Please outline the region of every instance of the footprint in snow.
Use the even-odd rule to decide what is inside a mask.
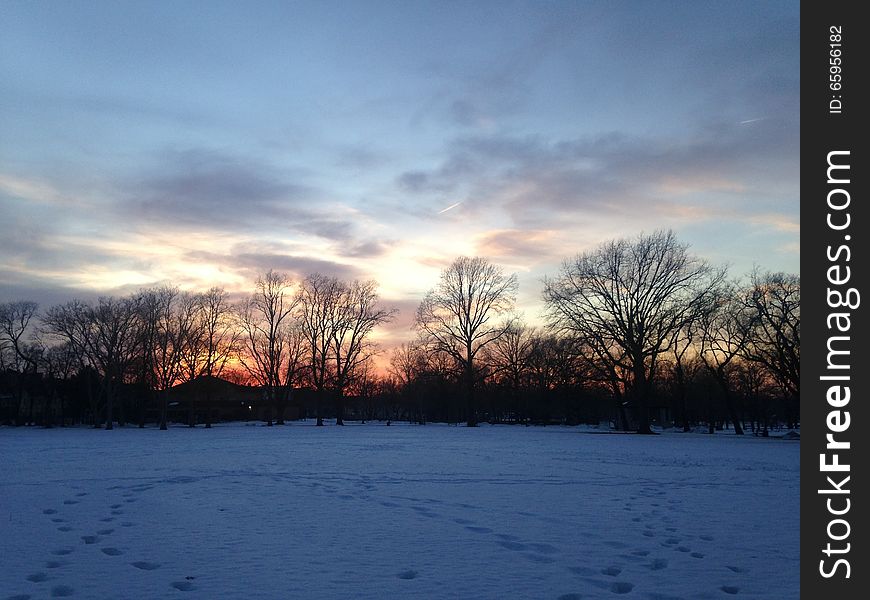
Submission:
[[[112,533],[113,533],[114,529],[108,528],[110,529],[102,529],[97,531],[98,536],[99,535],[108,535]]]
[[[58,530],[59,531],[64,532],[68,532],[72,531],[73,528],[70,526],[64,525],[66,526],[61,526],[57,528]]]
[[[122,507],[122,504],[114,504],[109,507],[112,509],[117,509]]]
[[[739,593],[740,588],[736,586],[723,585],[720,589],[725,593],[731,595],[735,595]]]
[[[62,518],[54,518],[50,520],[54,523],[64,523],[66,520]]]
[[[555,562],[555,559],[549,556],[542,555],[529,553],[524,553],[523,557],[530,561],[542,564],[550,564]]]
[[[118,556],[123,554],[123,551],[113,547],[106,547],[101,549],[102,550],[100,551],[109,556]]]
[[[556,600],[582,600],[582,596],[580,594],[572,593],[567,593],[569,594],[564,594],[559,596]]]
[[[86,492],[81,492],[76,494],[77,497],[83,497],[88,495],[88,493]]]
[[[634,589],[634,584],[627,582],[613,582],[610,587],[610,591],[616,594],[626,594],[630,592]]]
[[[121,526],[126,528],[131,527],[132,527],[136,524],[135,523],[129,522],[123,522],[122,521]]]
[[[690,552],[690,548],[689,548],[685,546],[679,546],[675,549],[680,552],[686,553]]]
[[[86,536],[81,536],[82,541],[86,544],[89,545],[96,543],[100,539],[98,536],[94,535],[84,535]]]
[[[74,595],[74,589],[67,585],[59,585],[52,588],[51,593],[51,597],[66,597]]]
[[[714,537],[709,535],[703,535],[699,536],[700,539],[706,541],[713,541],[714,539]]]
[[[691,557],[699,559],[702,559],[706,556],[702,553],[698,552],[692,552],[690,555]]]
[[[58,556],[63,556],[71,554],[73,550],[70,548],[61,548],[52,551],[52,554]]]
[[[58,513],[56,509],[52,509],[48,508],[50,509],[45,509],[41,512],[43,512],[43,514],[50,515]]]
[[[52,560],[45,563],[45,567],[48,569],[55,569],[69,564],[65,561]]]
[[[730,566],[730,565],[726,567],[733,572],[738,573],[744,572],[743,571],[743,569],[739,567],[735,566]]]
[[[180,581],[176,582],[172,582],[170,585],[177,590],[186,592],[195,589],[194,585],[189,581]]]
[[[661,570],[667,568],[669,563],[668,559],[660,558],[656,558],[647,566],[651,570]]]
[[[407,580],[414,579],[418,577],[418,572],[414,570],[406,570],[401,572],[396,575],[399,579]]]
[[[106,522],[106,523],[114,521],[116,519],[113,517],[107,517],[99,520],[102,522]]]
[[[483,533],[481,534],[491,533],[492,531],[491,529],[486,527],[472,526],[466,526],[465,529],[476,533]]]
[[[622,569],[616,566],[610,566],[601,570],[602,574],[614,577],[618,576],[622,571]]]
[[[45,573],[39,572],[27,576],[26,579],[27,580],[34,583],[38,583],[46,581],[48,577]]]
[[[136,568],[141,570],[145,570],[149,571],[158,569],[161,566],[160,563],[156,563],[145,561],[137,561],[130,564]]]
[[[63,504],[68,505],[72,505],[77,504],[80,502],[78,500],[68,499],[63,501]]]
[[[31,596],[28,594],[18,594],[16,595],[9,596],[5,599],[7,600],[30,600]]]
[[[526,545],[522,543],[514,541],[509,541],[505,540],[496,542],[496,543],[504,548],[515,551],[523,551],[527,549]]]

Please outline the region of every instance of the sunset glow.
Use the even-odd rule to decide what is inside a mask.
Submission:
[[[257,275],[271,268],[299,278],[311,272],[379,281],[382,301],[401,310],[397,319],[376,335],[388,346],[409,338],[414,309],[445,265],[458,255],[484,256],[519,276],[519,310],[533,323],[539,318],[542,277],[555,271],[562,259],[606,240],[669,227],[697,253],[742,275],[758,263],[766,269],[799,272],[799,95],[798,16],[770,2],[741,13],[721,4],[686,3],[677,14],[641,4],[531,3],[457,3],[445,11],[414,3],[262,3],[256,12],[231,2],[199,5],[105,3],[86,11],[77,3],[4,3],[0,11],[0,214],[0,300],[35,299],[43,305],[172,282],[185,290],[222,286],[237,295],[249,292]]]

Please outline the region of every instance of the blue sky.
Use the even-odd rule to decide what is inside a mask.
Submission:
[[[79,295],[120,292],[167,281],[192,289],[220,285],[238,291],[249,289],[257,273],[272,267],[299,276],[311,271],[379,279],[383,299],[403,310],[393,335],[405,338],[414,307],[447,263],[459,254],[483,255],[520,276],[520,308],[533,320],[538,311],[542,276],[555,272],[562,259],[611,238],[671,227],[696,253],[745,274],[755,263],[765,269],[799,272],[799,6],[797,2],[23,2],[2,0],[0,9],[0,300],[27,297],[47,304]]]

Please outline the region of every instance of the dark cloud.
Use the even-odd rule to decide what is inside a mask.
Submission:
[[[278,169],[268,164],[213,151],[190,150],[181,152],[170,152],[161,157],[160,164],[136,181],[124,183],[121,192],[127,199],[117,207],[119,211],[144,223],[205,230],[216,230],[240,232],[281,230],[333,239],[346,239],[353,231],[353,223],[321,206],[325,198],[318,189],[303,182],[304,174]]]
[[[63,286],[54,281],[45,280],[29,273],[23,277],[20,273],[10,271],[0,268],[0,302],[5,302],[23,300],[35,301],[42,308],[67,302],[74,298],[85,300],[94,300],[99,295],[92,290],[88,290],[74,287]]]
[[[354,244],[346,244],[341,246],[337,249],[339,254],[346,256],[357,258],[376,258],[382,256],[393,246],[393,242],[377,241],[367,241]]]
[[[564,214],[579,214],[593,210],[597,215],[621,214],[643,208],[651,211],[656,205],[694,199],[708,193],[728,193],[738,198],[751,188],[754,197],[789,188],[788,181],[797,181],[798,131],[788,119],[771,117],[747,124],[719,121],[707,123],[679,137],[645,138],[616,133],[575,139],[551,140],[541,136],[516,137],[499,135],[462,137],[452,140],[442,166],[428,171],[414,171],[415,186],[403,185],[405,191],[422,194],[435,190],[453,190],[458,199],[466,200],[464,207],[484,211],[496,205],[505,208],[518,226],[535,226]]]
[[[256,246],[247,252],[244,245],[238,245],[233,247],[228,255],[213,252],[195,251],[186,253],[185,258],[192,262],[200,262],[214,264],[244,271],[248,277],[252,281],[259,275],[269,270],[275,270],[286,274],[296,279],[300,279],[311,273],[320,273],[348,280],[360,278],[361,274],[360,270],[353,266],[332,261],[305,256],[290,255],[278,252],[261,252]]]

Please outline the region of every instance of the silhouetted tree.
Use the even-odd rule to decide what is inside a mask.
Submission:
[[[637,411],[638,433],[651,433],[648,402],[656,378],[659,357],[670,348],[674,332],[690,321],[712,289],[724,275],[716,272],[704,261],[690,254],[686,245],[678,242],[673,233],[663,231],[630,239],[622,239],[609,242],[564,262],[559,276],[545,281],[544,299],[547,305],[550,324],[557,330],[578,337],[591,345],[610,369],[623,369],[629,377],[627,390]]]
[[[753,315],[753,326],[749,341],[746,345],[744,356],[749,360],[763,365],[780,385],[784,394],[791,399],[789,403],[793,407],[790,426],[796,425],[799,408],[800,384],[800,276],[781,273],[762,273],[756,270],[751,277],[751,289],[747,299],[748,307]]]
[[[46,314],[44,321],[48,332],[69,342],[87,358],[87,363],[97,369],[100,375],[102,389],[106,404],[106,429],[113,429],[113,409],[118,389],[136,358],[139,345],[142,341],[139,329],[141,315],[138,296],[119,298],[103,296],[93,305],[76,300],[64,305],[52,307]]]
[[[351,383],[359,368],[372,354],[374,350],[370,337],[374,328],[391,320],[397,311],[378,307],[377,284],[373,281],[360,282],[354,281],[349,284],[341,285],[336,308],[331,313],[335,321],[330,328],[332,332],[331,352],[334,363],[334,383],[336,395],[336,425],[343,425],[343,405],[346,388]]]
[[[305,366],[309,382],[315,390],[316,414],[316,426],[323,426],[322,404],[325,391],[335,377],[335,365],[331,357],[337,317],[343,289],[341,282],[335,278],[316,273],[307,276],[301,283],[298,298],[300,328],[305,344]]]
[[[269,270],[264,276],[258,278],[254,292],[248,300],[241,306],[240,313],[244,350],[240,357],[240,362],[255,381],[264,387],[269,411],[267,425],[272,426],[273,414],[277,412],[281,401],[279,394],[285,393],[285,387],[292,384],[287,379],[288,343],[292,341],[293,312],[298,302],[298,296],[292,293],[290,281],[286,275]]]
[[[502,268],[491,264],[482,257],[471,258],[463,256],[456,259],[452,264],[442,271],[439,283],[427,293],[417,310],[416,317],[416,326],[428,344],[436,351],[448,354],[455,360],[462,370],[465,395],[468,426],[477,426],[477,417],[474,395],[476,384],[476,360],[482,349],[505,335],[510,329],[511,320],[496,321],[514,309],[517,286],[516,275],[506,275]]]
[[[196,297],[190,293],[182,292],[175,288],[169,286],[141,292],[140,311],[142,315],[142,329],[144,336],[146,363],[150,372],[151,387],[160,394],[160,430],[167,430],[167,412],[171,388],[178,383],[184,369],[184,360],[189,348],[195,325]]]
[[[195,308],[192,337],[199,356],[197,360],[199,376],[205,378],[205,390],[206,428],[210,428],[212,411],[211,403],[214,378],[221,377],[228,362],[239,354],[241,334],[237,327],[237,322],[233,317],[233,308],[229,301],[229,295],[223,288],[213,287],[207,291],[196,295],[194,301]],[[288,360],[295,364],[296,358],[296,347],[292,338],[287,346]],[[283,424],[283,406],[278,409],[278,423]],[[285,375],[284,380],[287,386],[293,382],[292,376]]]
[[[33,422],[33,390],[28,390],[25,382],[35,378],[42,346],[32,341],[33,329],[31,325],[39,306],[33,301],[14,301],[0,304],[0,351],[3,355],[4,367],[9,368],[15,373],[16,415],[16,423],[20,423],[21,417],[22,405],[29,397],[27,421]]]
[[[699,355],[704,364],[720,387],[728,416],[734,427],[735,434],[742,436],[743,432],[735,403],[731,373],[733,364],[745,349],[750,331],[752,318],[747,310],[738,285],[724,283],[713,291],[700,313],[699,326],[701,330]]]

